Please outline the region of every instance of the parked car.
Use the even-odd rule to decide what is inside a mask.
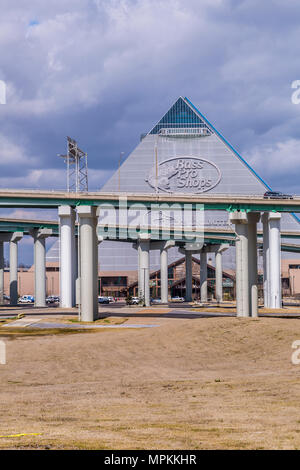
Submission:
[[[109,299],[108,297],[98,296],[98,303],[103,304],[109,304]]]
[[[154,304],[160,304],[161,303],[161,299],[159,298],[153,298],[155,299],[151,299],[151,303]]]
[[[110,296],[108,298],[110,303],[111,303],[115,302],[115,298]]]
[[[293,199],[293,196],[291,195],[285,194],[281,192],[277,191],[268,191],[264,193],[264,198],[267,199]]]
[[[31,295],[23,295],[19,300],[20,303],[34,303],[34,297]]]
[[[58,296],[50,295],[52,296],[48,296],[46,299],[46,303],[48,304],[59,303],[60,300]]]
[[[186,300],[182,297],[176,296],[172,298],[171,301],[174,302],[183,302]]]
[[[140,298],[138,297],[131,297],[131,298],[128,302],[129,305],[138,305],[140,302]]]

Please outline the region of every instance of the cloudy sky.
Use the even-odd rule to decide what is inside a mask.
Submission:
[[[67,134],[77,139],[81,147],[88,152],[90,189],[99,189],[117,167],[120,152],[129,153],[138,143],[140,134],[148,131],[180,95],[187,96],[237,149],[273,188],[299,193],[300,104],[292,104],[292,82],[300,78],[300,2],[296,0],[120,0],[0,0],[0,79],[7,84],[7,104],[0,106],[0,187],[56,188],[64,190],[66,182],[64,163],[56,154],[65,152]]]

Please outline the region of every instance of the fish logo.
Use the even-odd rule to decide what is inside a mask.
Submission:
[[[175,157],[159,163],[158,168],[152,168],[148,176],[145,181],[153,188],[157,191],[159,190],[172,193],[176,192],[197,194],[208,191],[217,186],[221,179],[221,171],[214,163],[202,158],[187,156],[180,157]]]
[[[149,185],[155,189],[160,189],[167,192],[171,190],[170,186],[170,182],[171,178],[177,174],[179,170],[177,170],[174,163],[170,163],[162,166],[162,164],[159,165],[158,173],[156,176],[156,170],[155,168],[151,170],[149,175],[147,179],[145,180]]]

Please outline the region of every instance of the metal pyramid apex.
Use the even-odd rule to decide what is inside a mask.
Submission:
[[[193,134],[206,135],[211,135],[211,130],[206,123],[192,107],[185,98],[179,97],[176,101],[149,133],[150,134],[157,134],[167,136],[178,136],[186,134],[193,135]]]

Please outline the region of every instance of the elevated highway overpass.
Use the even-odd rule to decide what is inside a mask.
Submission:
[[[241,298],[237,299],[237,313],[242,316],[257,315],[257,303],[255,299],[255,292],[257,273],[256,249],[263,239],[265,278],[268,282],[266,289],[268,296],[265,300],[267,306],[277,308],[281,303],[280,270],[280,250],[285,251],[299,252],[299,247],[294,243],[280,242],[280,238],[300,239],[300,232],[288,231],[280,231],[280,213],[300,213],[300,198],[271,200],[260,196],[231,195],[145,194],[91,192],[87,193],[71,193],[58,191],[1,190],[0,192],[0,208],[21,208],[58,209],[59,222],[38,220],[0,219],[0,241],[10,241],[10,252],[14,273],[11,278],[11,283],[15,286],[12,297],[16,298],[17,290],[16,267],[17,241],[25,234],[31,234],[34,239],[36,271],[38,277],[36,287],[41,293],[38,297],[41,306],[44,301],[44,280],[45,237],[50,236],[60,236],[61,256],[61,295],[63,307],[69,307],[75,304],[75,281],[77,269],[75,235],[80,237],[80,250],[78,267],[80,271],[81,297],[80,303],[83,320],[92,321],[95,317],[97,310],[96,282],[97,276],[98,243],[104,233],[106,239],[133,242],[138,241],[139,265],[140,271],[144,273],[144,295],[148,289],[150,243],[160,243],[161,258],[164,268],[161,272],[167,273],[167,249],[175,243],[186,251],[186,266],[189,271],[186,275],[187,284],[191,278],[190,273],[191,268],[190,257],[192,250],[200,252],[205,266],[205,247],[187,242],[186,237],[189,232],[189,227],[185,227],[184,237],[180,238],[180,233],[173,229],[158,228],[156,235],[151,242],[152,228],[141,226],[129,236],[127,225],[115,224],[115,234],[105,234],[108,224],[97,225],[100,208],[135,208],[142,205],[149,210],[161,205],[167,205],[173,210],[181,210],[189,206],[189,210],[222,210],[230,213],[230,220],[235,229],[201,227],[199,231],[190,226],[190,234],[200,238],[205,245],[218,246],[225,245],[236,245],[237,263],[237,292],[241,292]],[[263,231],[257,231],[257,223],[262,212],[264,213],[263,222]],[[78,215],[78,224],[75,223],[76,211]]]
[[[248,196],[244,195],[230,195],[212,194],[208,195],[200,194],[196,195],[184,194],[165,194],[141,193],[137,194],[129,193],[110,193],[100,192],[74,193],[62,191],[17,190],[13,189],[0,189],[0,207],[23,208],[42,208],[55,209],[62,205],[68,205],[76,207],[81,205],[96,206],[103,204],[109,204],[114,207],[119,207],[120,201],[127,202],[128,208],[134,204],[143,204],[150,209],[152,204],[177,204],[182,207],[186,204],[192,204],[196,210],[201,204],[205,210],[225,210],[231,212],[240,211],[253,212],[300,212],[300,196],[296,196],[292,199],[266,199],[261,195]]]
[[[31,235],[32,231],[37,230],[48,229],[52,230],[51,237],[59,237],[59,221],[52,220],[32,219],[26,219],[6,218],[0,217],[0,234],[21,232],[25,235]],[[205,243],[222,243],[226,242],[230,244],[234,245],[236,240],[236,232],[228,226],[229,229],[205,227],[203,234]],[[186,239],[180,239],[181,232],[162,227],[162,229],[156,229],[146,226],[140,226],[140,233],[150,234],[152,231],[155,240],[158,235],[160,240],[164,240],[175,239],[179,246],[186,243]],[[114,241],[127,241],[131,243],[136,241],[137,237],[128,236],[128,226],[112,225],[115,230],[115,235],[111,235],[107,232],[107,240]],[[282,239],[300,239],[300,226],[298,231],[287,231],[283,230],[279,233]],[[300,244],[281,242],[282,251],[300,252]],[[98,233],[100,237],[109,225],[98,223]],[[263,236],[263,230],[257,230],[258,244],[263,245],[259,241]],[[196,232],[195,229],[185,230],[186,235],[194,236]],[[78,222],[75,222],[76,236],[78,232]],[[200,237],[201,232],[198,233]]]

